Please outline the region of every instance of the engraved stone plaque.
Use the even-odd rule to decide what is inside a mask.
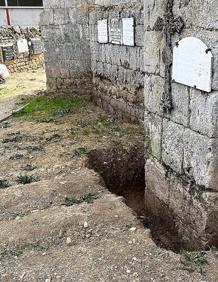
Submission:
[[[123,44],[129,46],[134,46],[135,44],[134,26],[134,18],[124,18],[122,19],[123,29]]]
[[[122,43],[122,27],[121,20],[117,18],[115,18],[110,20],[110,43],[121,45]]]
[[[18,52],[20,53],[24,53],[29,52],[28,43],[26,39],[19,39],[17,42]]]
[[[173,54],[173,62],[172,79],[177,82],[182,84],[202,90],[207,92],[211,92],[212,86],[212,68],[213,56],[210,50],[202,41],[197,38],[191,37],[187,37],[178,42],[178,45],[174,47]]]
[[[102,20],[99,20],[97,24],[98,32],[98,42],[101,43],[108,43],[108,20],[106,19]]]
[[[10,61],[15,60],[15,56],[14,49],[12,44],[8,45],[5,45],[0,48],[2,48],[3,60],[6,61]]]
[[[38,38],[31,38],[31,39],[33,54],[39,54],[43,53],[43,46],[42,41]]]

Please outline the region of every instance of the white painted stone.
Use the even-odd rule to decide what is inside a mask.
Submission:
[[[28,43],[26,39],[19,39],[18,41],[17,39],[18,52],[20,53],[24,53],[29,52]]]
[[[192,37],[188,37],[181,40],[178,44],[179,45],[174,47],[173,56],[173,64],[172,79],[177,82],[183,84],[208,92],[211,92],[212,86],[212,66],[213,56],[210,50],[206,52],[208,48],[200,39]]]
[[[98,42],[101,43],[108,43],[108,20],[106,19],[102,20],[99,20],[97,24],[98,32]]]
[[[136,45],[135,44],[135,40],[134,27],[134,18],[124,18],[122,19],[123,31],[123,45],[132,46]]]
[[[1,64],[0,65],[0,76],[4,78],[5,79],[9,77],[9,72],[6,66],[7,65]]]

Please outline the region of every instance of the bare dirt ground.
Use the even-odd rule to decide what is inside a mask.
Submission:
[[[108,282],[114,281],[121,282],[181,281],[212,282],[218,281],[218,254],[216,250],[206,252],[187,253],[183,255],[158,247],[152,239],[150,230],[145,227],[132,209],[126,205],[125,200],[122,196],[112,194],[106,187],[112,187],[118,180],[124,183],[136,179],[140,176],[139,169],[141,165],[141,153],[144,149],[144,135],[143,130],[140,126],[126,123],[116,122],[98,108],[88,102],[73,112],[66,108],[53,112],[49,116],[41,112],[30,115],[31,106],[23,114],[12,117],[0,124],[0,277],[1,282],[20,281],[33,282],[37,281],[52,282],[72,281],[91,282],[103,281]],[[93,152],[105,160],[102,164],[109,169],[102,168],[102,174],[105,179],[92,169],[92,162],[94,168]],[[117,158],[117,164],[111,157],[112,152]],[[121,175],[115,174],[117,170],[122,171]],[[109,178],[110,170],[113,177]],[[101,168],[97,167],[100,174]],[[132,166],[136,163],[136,169]]]
[[[22,98],[44,90],[45,90],[45,83],[46,79],[45,74],[43,68],[36,71],[19,73],[14,74],[9,78],[5,84],[0,84],[0,120],[1,120],[11,114],[12,111],[18,109],[20,106],[20,102],[22,102]]]

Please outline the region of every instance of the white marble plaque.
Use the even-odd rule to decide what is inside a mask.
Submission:
[[[134,27],[134,18],[124,18],[122,19],[123,31],[123,45],[132,46],[136,45],[135,44],[135,40]]]
[[[174,47],[173,54],[173,62],[172,79],[177,82],[192,87],[202,90],[206,92],[211,92],[212,86],[212,68],[213,56],[211,52],[208,48],[202,41],[197,38],[193,37],[187,37],[178,42],[178,45]]]
[[[18,41],[17,39],[18,52],[21,53],[29,52],[28,43],[26,39],[19,39]]]
[[[97,24],[98,32],[98,42],[101,43],[108,43],[108,20],[106,19],[102,20],[99,20]]]
[[[110,31],[109,29],[110,37],[109,35],[110,39],[110,43],[121,45],[122,43],[122,31],[121,20],[117,18],[115,18],[110,20]]]

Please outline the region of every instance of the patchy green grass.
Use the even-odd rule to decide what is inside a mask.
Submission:
[[[96,194],[92,194],[91,193],[87,194],[83,196],[80,198],[82,201],[83,202],[89,203],[93,203],[94,201],[94,200],[98,199],[98,196]]]
[[[23,137],[20,132],[15,132],[17,133],[11,133],[6,136],[2,141],[3,144],[13,142],[21,142],[23,138]]]
[[[4,189],[9,187],[9,184],[7,180],[5,179],[0,179],[0,189]]]
[[[72,198],[65,198],[65,200],[63,204],[63,205],[68,207],[82,203],[82,202],[83,201]]]
[[[15,94],[21,90],[25,89],[25,86],[23,84],[19,84],[15,86],[7,86],[5,87],[4,83],[2,87],[0,87],[0,98],[7,96],[11,96]]]
[[[27,106],[19,112],[14,114],[15,117],[39,121],[40,122],[54,122],[55,117],[60,117],[65,115],[72,114],[80,113],[88,106],[89,102],[89,98],[85,96],[62,95],[64,94],[58,95],[49,94],[37,97],[30,100]]]
[[[203,251],[198,251],[192,252],[184,251],[182,255],[181,262],[184,266],[184,270],[185,269],[190,272],[192,272],[196,271],[202,274],[203,274],[205,265],[206,266],[207,264],[208,266],[207,253]]]
[[[76,149],[75,149],[73,153],[73,155],[79,157],[86,156],[89,152],[89,150],[85,147],[81,147]]]
[[[133,223],[130,223],[125,226],[129,229],[130,229],[135,226],[134,225]]]
[[[93,203],[94,201],[94,200],[98,199],[98,195],[89,193],[90,194],[87,194],[83,196],[82,195],[79,199],[71,198],[65,198],[65,200],[63,204],[65,206],[69,207],[71,206],[80,204],[84,202],[89,203]]]
[[[62,239],[56,240],[58,239],[47,238],[49,239],[41,239],[32,243],[28,243],[21,245],[15,246],[11,249],[6,248],[6,247],[1,249],[0,252],[0,256],[1,258],[12,257],[20,257],[25,251],[29,250],[29,251],[33,250],[39,252],[43,252],[48,251],[51,247],[59,244],[61,240]]]
[[[21,175],[17,178],[17,182],[18,184],[22,184],[24,185],[29,184],[33,182],[37,182],[37,179],[35,177],[26,175]]]
[[[144,132],[142,127],[134,125],[127,125],[121,122],[115,121],[106,115],[104,115],[100,113],[99,116],[89,119],[84,119],[74,121],[73,123],[75,126],[71,131],[71,133],[72,137],[81,136],[85,136],[89,137],[94,136],[98,138],[102,138],[108,136],[117,139],[117,137],[129,136],[140,135],[144,135]]]
[[[146,216],[143,214],[139,214],[137,217],[141,222],[145,228],[150,228],[152,223],[152,219],[151,218]]]

